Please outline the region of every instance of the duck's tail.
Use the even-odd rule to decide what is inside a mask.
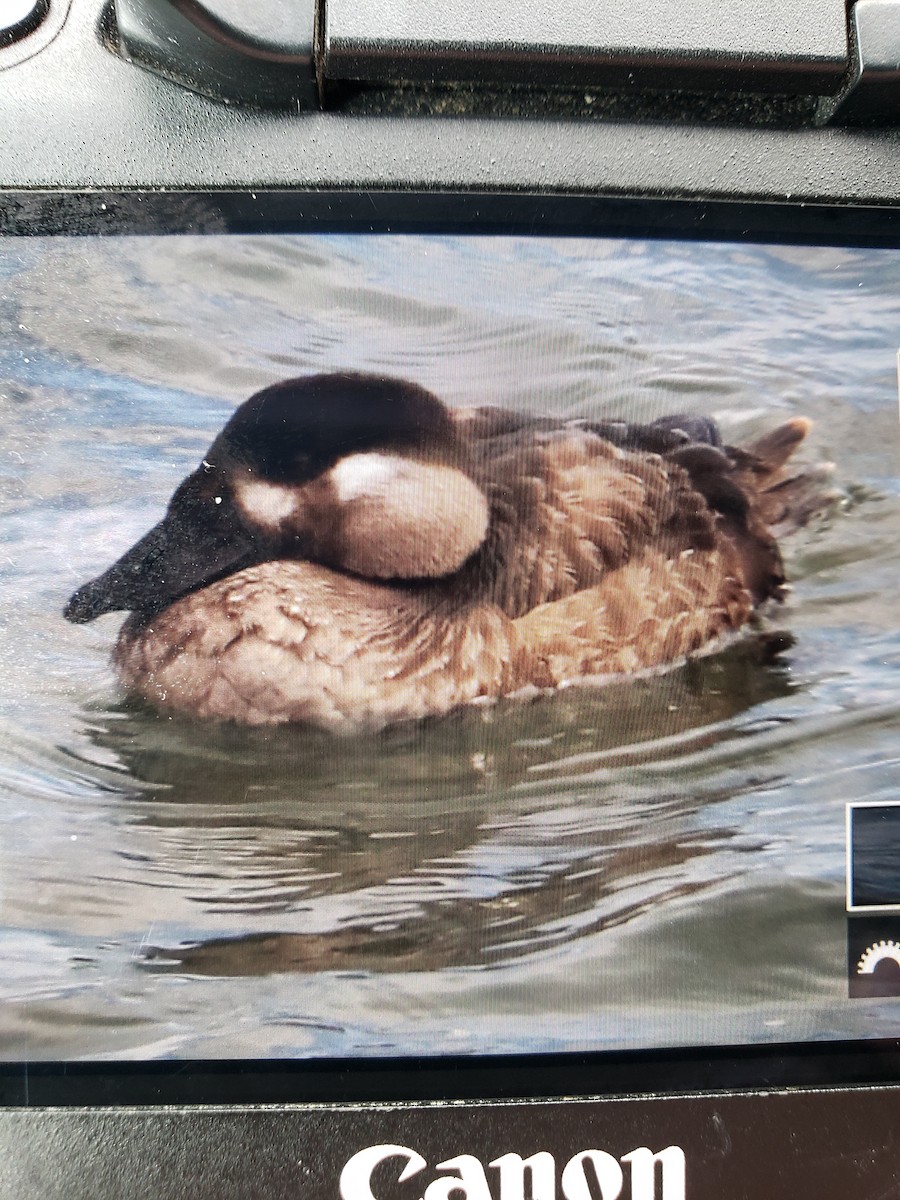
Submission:
[[[674,449],[666,456],[687,471],[693,486],[717,517],[720,529],[735,550],[740,577],[757,605],[784,594],[785,576],[778,542],[782,536],[804,526],[832,505],[836,495],[824,485],[832,469],[830,464],[816,465],[793,464],[792,457],[812,426],[806,418],[793,418],[744,447],[726,446],[710,434],[701,438],[691,431],[681,433],[686,443]],[[673,436],[681,431],[682,419],[674,418],[665,423]]]
[[[738,452],[740,463],[753,477],[759,515],[776,538],[792,533],[828,511],[837,500],[837,493],[827,485],[834,468],[832,463],[796,464],[791,462],[792,456],[812,427],[812,421],[798,416],[768,432]]]

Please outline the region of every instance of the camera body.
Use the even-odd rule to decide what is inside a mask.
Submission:
[[[762,13],[746,14],[728,41],[739,14],[699,6],[710,49],[702,53],[700,32],[688,30],[674,51],[660,45],[671,23],[663,5],[643,5],[640,18],[657,34],[655,49],[622,48],[578,52],[578,12],[556,42],[577,44],[565,61],[556,44],[536,53],[537,32],[527,46],[510,45],[508,29],[483,35],[480,50],[461,47],[454,60],[437,44],[433,55],[419,54],[411,82],[393,83],[391,72],[403,69],[402,32],[394,58],[360,31],[356,42],[369,52],[352,54],[353,38],[327,29],[316,38],[316,15],[269,4],[256,15],[278,31],[299,28],[290,45],[270,47],[259,31],[202,25],[217,6],[133,0],[114,9],[80,0],[55,0],[36,27],[0,48],[4,94],[0,111],[5,225],[67,230],[74,204],[97,229],[114,229],[123,200],[98,210],[74,197],[132,194],[128,220],[140,220],[136,194],[290,191],[323,193],[523,194],[544,197],[571,195],[709,204],[875,206],[889,210],[896,202],[897,132],[891,127],[849,125],[834,96],[856,74],[855,95],[874,93],[883,98],[879,120],[891,122],[888,72],[876,72],[869,93],[858,84],[874,75],[851,63],[851,38],[839,12],[796,10],[793,39],[825,26],[833,41],[802,60],[797,48],[778,56],[779,15],[768,32],[774,48],[753,57],[741,44]],[[889,46],[896,10],[890,0],[864,0]],[[291,82],[264,83],[278,55],[274,68],[288,72]],[[184,55],[194,72],[175,55],[162,63],[166,44]],[[359,79],[384,63],[381,81]],[[349,81],[323,75],[329,69],[355,76]],[[444,78],[431,84],[420,77],[441,71]],[[801,94],[805,86],[831,95]],[[537,62],[556,64],[538,73]]]
[[[676,17],[667,2],[644,4],[637,15],[594,3],[549,15],[516,4],[476,13],[458,9],[270,3],[248,11],[236,0],[25,1],[0,35],[0,236],[340,232],[546,233],[870,246],[900,244],[900,2],[859,0],[848,15],[842,3],[798,0],[788,15],[765,3],[724,8],[702,2]],[[533,1198],[671,1200],[719,1195],[851,1194],[866,1160],[872,1196],[896,1179],[896,1164],[887,1161],[900,1074],[896,1039],[878,1042],[606,1054],[340,1063],[157,1063],[144,1067],[35,1063],[3,1068],[0,1196],[210,1195],[326,1195],[520,1200]]]

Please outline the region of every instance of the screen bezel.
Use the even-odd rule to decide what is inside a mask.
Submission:
[[[684,198],[505,191],[463,192],[261,188],[257,190],[152,190],[102,191],[0,190],[0,236],[97,236],[282,233],[425,233],[440,234],[663,238],[779,244],[900,247],[900,206],[740,200],[701,200]]]
[[[708,1046],[553,1054],[371,1059],[0,1062],[0,1108],[22,1107],[263,1104],[537,1098],[681,1093],[687,1091],[861,1085],[900,1083],[900,1036],[891,1039]],[[522,192],[440,192],[261,189],[257,190],[80,192],[0,190],[0,236],[86,236],[383,233],[605,237],[857,247],[900,247],[900,207],[731,201]]]

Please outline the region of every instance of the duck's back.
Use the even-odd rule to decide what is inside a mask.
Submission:
[[[476,410],[461,419],[469,426],[492,507],[491,538],[455,585],[469,594],[481,588],[515,622],[515,679],[545,687],[588,676],[637,671],[676,661],[741,627],[762,602],[781,593],[784,581],[781,557],[770,527],[776,509],[789,508],[795,479],[782,469],[808,428],[804,421],[790,422],[747,451],[721,446],[716,426],[707,419],[672,418],[650,425],[534,422],[490,410]]]
[[[728,560],[728,568],[759,603],[783,583],[780,555],[767,524],[764,501],[787,454],[779,444],[780,461],[764,461],[752,453],[693,440],[672,421],[653,425],[526,422],[511,426],[510,414],[486,409],[463,414],[462,425],[471,427],[475,473],[491,504],[490,534],[483,548],[459,579],[460,588],[488,587],[492,598],[509,616],[520,617],[535,608],[595,586],[649,552],[676,561],[684,552],[701,553],[715,550]],[[801,440],[806,426],[791,426],[790,450]]]

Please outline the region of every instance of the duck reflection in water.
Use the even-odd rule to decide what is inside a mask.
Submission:
[[[682,766],[734,738],[733,717],[792,691],[790,675],[755,638],[662,675],[614,682],[600,689],[563,689],[533,704],[502,703],[490,709],[467,708],[437,722],[342,738],[337,754],[331,735],[294,727],[241,729],[176,718],[161,721],[152,711],[133,706],[93,721],[92,739],[142,787],[132,800],[118,801],[119,827],[155,828],[153,872],[193,896],[198,931],[209,927],[202,911],[240,932],[143,946],[142,960],[149,969],[207,975],[262,975],[277,972],[438,970],[498,964],[627,922],[652,906],[712,889],[747,855],[736,830],[723,823],[697,825],[696,812],[725,799],[716,770]]]

